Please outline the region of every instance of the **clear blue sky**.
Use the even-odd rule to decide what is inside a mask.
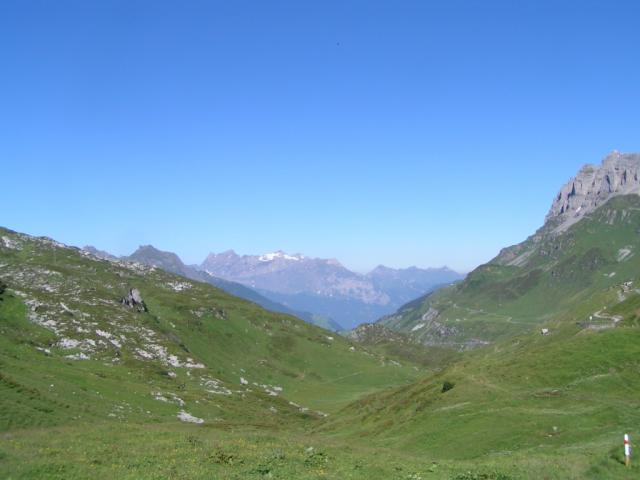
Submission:
[[[556,191],[584,163],[596,163],[612,149],[640,151],[640,2],[634,1],[289,1],[55,1],[6,0],[0,3],[0,225],[78,245],[91,244],[121,255],[147,243],[179,253],[186,262],[200,262],[208,252],[232,248],[241,253],[260,253],[277,249],[339,259],[346,265],[362,271],[381,263],[391,266],[450,266],[464,271],[490,259],[502,247],[522,240],[540,225]]]

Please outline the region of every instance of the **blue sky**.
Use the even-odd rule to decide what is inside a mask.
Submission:
[[[362,271],[381,263],[394,267],[447,265],[465,271],[493,257],[502,247],[522,240],[540,226],[556,190],[585,163],[598,163],[610,150],[639,151],[640,3],[632,1],[308,1],[55,1],[8,0],[0,3],[0,167],[2,195],[0,225],[78,245],[90,244],[123,255],[146,243],[179,253],[186,262],[200,262],[208,252],[232,248],[241,253],[260,253],[277,249],[339,259],[346,265]]]

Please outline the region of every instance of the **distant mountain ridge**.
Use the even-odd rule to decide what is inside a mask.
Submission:
[[[94,246],[86,245],[81,249],[93,255],[98,258],[109,260],[118,260],[118,257],[113,255],[108,252],[95,248]]]
[[[366,275],[371,279],[376,287],[387,292],[394,300],[403,304],[413,300],[438,288],[455,282],[461,280],[464,276],[446,267],[421,269],[415,266],[403,269],[395,269],[380,265]]]
[[[211,253],[201,265],[201,269],[213,275],[242,283],[258,289],[285,294],[314,293],[320,296],[347,296],[361,300],[366,303],[386,305],[390,300],[385,293],[376,289],[365,277],[347,269],[334,259],[309,258],[299,254],[293,255],[280,251],[259,255],[238,255],[232,250],[219,255]]]
[[[351,271],[334,259],[324,259],[307,257],[299,253],[291,254],[279,251],[258,255],[239,255],[231,249],[221,253],[210,253],[199,268],[209,274],[242,284],[257,290],[266,297],[295,309],[313,312],[324,317],[329,317],[348,329],[362,323],[369,322],[393,311],[401,305],[430,291],[439,286],[460,280],[464,276],[445,267],[437,269],[422,269],[415,267],[404,269],[396,269],[380,266],[365,275]]]

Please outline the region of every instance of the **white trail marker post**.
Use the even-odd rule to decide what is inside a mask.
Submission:
[[[624,446],[625,460],[625,464],[628,468],[630,465],[630,461],[631,451],[629,439],[629,435],[628,434],[624,434]]]

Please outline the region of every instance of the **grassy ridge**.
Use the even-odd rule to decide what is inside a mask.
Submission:
[[[405,452],[433,455],[440,459],[487,462],[499,465],[502,472],[518,471],[513,462],[521,463],[524,455],[533,463],[549,463],[558,459],[557,472],[547,478],[632,478],[640,472],[636,465],[630,473],[622,467],[622,433],[630,433],[633,438],[640,438],[640,332],[637,307],[640,295],[636,295],[610,309],[625,318],[617,328],[598,330],[574,324],[569,318],[561,318],[548,336],[542,336],[537,330],[464,354],[463,359],[436,375],[424,379],[414,385],[379,394],[360,400],[326,422],[322,429],[341,438],[365,438],[372,445],[393,445]],[[520,474],[524,478],[544,478],[529,472]],[[445,381],[454,384],[452,389],[442,392]]]

